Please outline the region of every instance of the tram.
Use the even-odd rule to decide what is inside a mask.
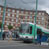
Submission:
[[[37,38],[37,34],[39,34],[41,32],[47,34],[49,34],[49,30],[39,25],[36,25],[36,32],[34,34],[34,24],[29,22],[22,22],[21,25],[20,29],[19,27],[20,31],[19,29],[20,34],[19,32],[20,39],[24,40],[22,41],[28,41],[26,42],[30,41],[28,42],[33,42],[34,38],[35,35],[35,41]]]

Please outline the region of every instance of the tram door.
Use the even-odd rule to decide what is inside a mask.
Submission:
[[[42,35],[42,33],[41,29],[37,29],[37,33],[38,35]]]
[[[40,41],[42,37],[42,33],[41,29],[37,29],[37,40]]]

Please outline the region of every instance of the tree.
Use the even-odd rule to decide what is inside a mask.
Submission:
[[[11,30],[13,27],[14,26],[8,25],[8,29]]]
[[[2,25],[2,24],[0,21],[0,29]]]

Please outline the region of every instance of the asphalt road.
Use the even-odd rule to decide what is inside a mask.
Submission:
[[[0,41],[0,49],[49,49],[49,46],[43,46],[36,44],[38,45],[36,45],[32,43],[24,43],[21,41]]]

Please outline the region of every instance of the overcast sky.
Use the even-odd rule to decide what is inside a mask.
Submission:
[[[30,10],[34,10],[36,6],[36,0],[8,0],[6,1],[8,6],[10,7],[14,7],[19,8]],[[49,0],[38,0],[38,10],[44,10],[48,12],[49,14]],[[3,5],[4,1],[5,0],[0,0],[0,5]]]

